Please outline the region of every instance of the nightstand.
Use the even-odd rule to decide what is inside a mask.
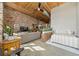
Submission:
[[[12,50],[12,49],[16,49],[20,48],[20,38],[17,38],[13,40],[3,40],[2,43],[2,49],[3,55],[5,55],[5,51],[7,51],[7,54],[10,55]]]

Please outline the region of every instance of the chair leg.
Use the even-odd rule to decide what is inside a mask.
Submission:
[[[19,52],[15,54],[19,55],[17,56],[20,56],[20,52]]]

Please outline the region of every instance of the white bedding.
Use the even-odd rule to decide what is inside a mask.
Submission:
[[[76,48],[79,48],[79,44],[77,43],[79,43],[79,39],[76,37],[72,35],[68,35],[60,34],[54,34],[50,37],[52,38],[49,40],[52,44],[54,42],[58,43],[69,46]]]

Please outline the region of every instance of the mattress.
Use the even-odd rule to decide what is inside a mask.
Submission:
[[[76,37],[72,35],[68,35],[60,34],[53,34],[51,37],[50,42],[52,43],[56,43],[64,45],[75,48],[79,48],[79,38]]]

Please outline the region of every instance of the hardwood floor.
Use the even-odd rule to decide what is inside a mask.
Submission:
[[[24,47],[24,51],[21,52],[21,55],[24,56],[78,56],[78,54],[75,54],[73,53],[60,48],[50,45],[44,42],[43,42],[39,39],[40,40],[36,40],[26,44],[23,44],[22,47]]]

